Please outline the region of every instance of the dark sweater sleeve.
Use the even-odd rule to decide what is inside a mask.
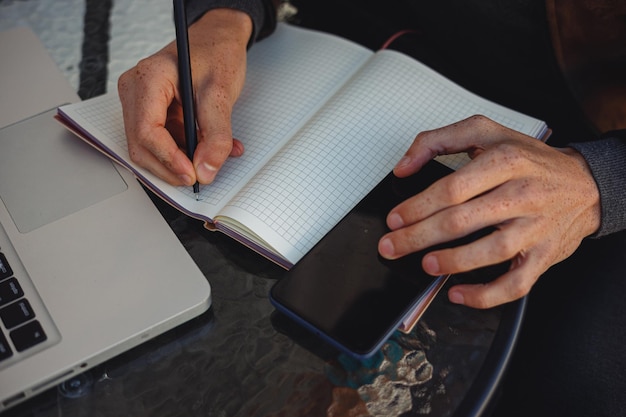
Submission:
[[[187,0],[186,8],[187,10],[187,20],[190,25],[205,13],[210,10],[217,8],[228,8],[242,11],[246,13],[251,17],[253,24],[253,32],[248,46],[250,46],[256,41],[272,33],[276,25],[276,11],[279,1],[273,0]]]
[[[626,230],[626,129],[605,133],[600,140],[590,142],[574,143],[568,145],[581,153],[589,165],[599,190],[601,203],[601,225],[599,229],[592,237],[600,237],[619,231]]]

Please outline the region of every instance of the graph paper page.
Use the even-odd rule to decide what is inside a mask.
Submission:
[[[476,114],[483,114],[505,125],[535,136],[542,130],[542,122],[481,99],[448,81],[412,59],[393,51],[382,51],[369,61],[299,132],[295,139],[285,146],[232,200],[222,213],[238,220],[253,230],[293,264],[307,252],[380,181],[385,177],[408,148],[418,132],[443,126]],[[454,169],[465,163],[467,156],[455,155],[442,162]]]
[[[123,123],[121,106],[117,94],[113,93],[60,108],[64,115],[89,133],[91,141],[96,143],[137,175],[142,181],[165,199],[186,213],[207,220],[212,220],[223,206],[271,157],[338,88],[372,55],[372,51],[341,38],[319,32],[306,30],[281,23],[270,37],[254,45],[248,53],[248,68],[244,89],[233,110],[232,120],[233,136],[243,142],[246,151],[241,157],[228,159],[212,184],[200,186],[200,201],[196,201],[191,187],[175,187],[164,182],[130,160]]]

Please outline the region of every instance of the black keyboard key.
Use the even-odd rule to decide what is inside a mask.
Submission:
[[[12,276],[13,272],[7,260],[5,255],[1,252],[0,253],[0,280],[3,280]]]
[[[15,278],[9,278],[11,279],[1,282],[0,283],[0,307],[7,304],[22,297],[24,294],[18,282]]]
[[[0,317],[6,328],[10,329],[28,321],[35,317],[35,314],[31,307],[29,302],[25,299],[21,299],[14,303],[0,309]]]
[[[0,330],[0,361],[4,360],[12,356],[13,354],[8,342],[3,333]]]
[[[10,332],[10,337],[18,352],[21,352],[35,345],[45,341],[47,337],[42,328],[39,322],[35,320]]]

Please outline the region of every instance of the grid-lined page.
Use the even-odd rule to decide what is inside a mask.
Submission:
[[[242,93],[233,110],[232,123],[234,137],[242,141],[246,151],[242,157],[228,159],[212,184],[200,186],[200,201],[196,201],[191,187],[174,187],[162,181],[130,160],[123,125],[121,105],[116,93],[61,107],[61,113],[88,132],[92,139],[129,168],[149,186],[188,214],[212,220],[223,206],[304,123],[374,52],[341,38],[319,32],[306,30],[280,23],[272,36],[254,45],[248,53],[248,68],[246,82]]]
[[[311,248],[392,169],[420,131],[440,127],[476,114],[483,114],[509,127],[531,134],[541,131],[541,122],[481,99],[451,83],[422,65],[403,55],[392,51],[382,51],[361,70],[298,134],[296,138],[283,148],[231,202],[224,212],[254,229],[273,247],[294,264]],[[464,160],[451,158],[447,163],[456,169]]]
[[[303,124],[373,53],[369,50],[346,40],[318,32],[305,30],[280,23],[277,30],[271,37],[256,44],[250,51],[248,57],[249,69],[244,89],[234,108],[232,121],[233,135],[245,145],[245,152],[242,157],[228,159],[213,184],[201,187],[201,199],[204,204],[221,205],[234,195],[254,174]]]

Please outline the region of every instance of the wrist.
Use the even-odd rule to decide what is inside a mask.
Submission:
[[[248,14],[239,10],[227,8],[217,8],[208,11],[199,19],[189,27],[190,42],[208,40],[212,42],[226,42],[237,45],[245,49],[249,43],[253,34],[253,24],[252,20]]]
[[[583,155],[574,148],[568,147],[559,150],[566,155],[570,157],[579,165],[582,175],[579,184],[583,193],[586,197],[586,209],[581,219],[586,223],[586,236],[589,236],[597,232],[601,224],[602,213],[599,189],[589,165]]]

